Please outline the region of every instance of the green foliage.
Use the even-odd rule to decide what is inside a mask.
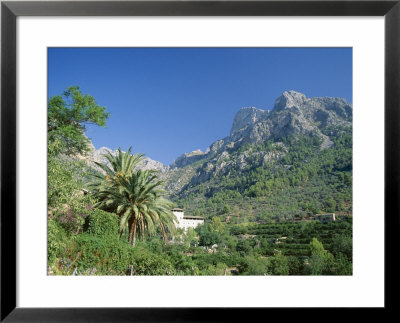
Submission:
[[[325,250],[322,243],[315,238],[314,237],[310,243],[311,257],[309,263],[308,272],[312,275],[328,275],[332,274],[332,268],[334,265],[334,258],[332,254]]]
[[[296,217],[302,218],[322,212],[334,212],[348,215],[352,213],[352,128],[346,128],[329,135],[335,145],[327,149],[320,150],[320,140],[318,136],[301,136],[284,139],[284,145],[272,142],[254,145],[250,144],[243,145],[237,150],[229,153],[233,166],[240,150],[250,156],[263,156],[271,152],[283,154],[284,157],[270,163],[264,163],[262,159],[252,162],[248,160],[249,165],[247,169],[241,170],[231,168],[195,185],[189,185],[180,192],[175,200],[179,205],[183,205],[189,214],[198,208],[208,219],[218,214],[225,214],[229,206],[229,213],[232,222],[241,223],[244,218],[263,223],[292,220]]]
[[[227,268],[228,268],[226,264],[222,263],[218,263],[215,265],[207,265],[200,273],[200,275],[214,276],[217,275],[225,275],[226,273]]]
[[[71,272],[75,266],[79,273],[83,273],[96,267],[96,273],[106,275],[125,275],[131,263],[131,255],[129,245],[111,236],[106,236],[100,237],[87,234],[80,234],[76,240],[76,246],[70,254],[71,263],[69,265]]]
[[[180,247],[181,246],[170,246],[165,246],[165,250],[164,254],[167,258],[172,264],[175,269],[175,275],[199,275],[200,273],[198,266],[192,258],[185,255]]]
[[[67,88],[63,95],[51,97],[48,103],[48,138],[51,151],[56,154],[61,153],[69,154],[85,153],[88,149],[89,140],[84,134],[86,124],[95,124],[101,126],[105,126],[109,113],[105,112],[105,108],[98,105],[93,97],[87,94],[82,94],[78,86],[74,86]]]
[[[341,253],[346,256],[347,259],[351,260],[352,258],[352,237],[349,235],[340,234],[336,234],[332,239],[332,241],[330,245],[330,249],[334,255]]]
[[[214,217],[213,216],[212,221],[209,226],[210,231],[220,233],[220,234],[224,232],[225,225],[221,220],[219,217]]]
[[[162,236],[166,242],[169,233],[174,234],[176,229],[174,223],[175,217],[172,212],[172,203],[163,197],[166,192],[160,188],[163,182],[159,180],[155,170],[135,170],[136,165],[142,159],[142,155],[131,155],[131,148],[126,152],[122,152],[120,148],[115,156],[109,153],[105,155],[110,165],[98,163],[105,173],[96,175],[90,184],[93,194],[99,200],[94,206],[119,215],[119,231],[121,236],[127,227],[129,232],[128,240],[134,247],[138,236],[143,240],[147,235],[154,235],[157,231],[157,226],[161,231]]]
[[[48,209],[49,219],[57,219],[60,225],[69,233],[77,234],[82,231],[85,220],[90,212],[90,206],[94,201],[92,197],[84,194],[81,179],[84,175],[83,167],[81,162],[73,160],[65,160],[58,157],[49,157],[48,162]]]
[[[50,268],[55,265],[61,255],[65,254],[68,245],[70,241],[68,238],[67,234],[58,221],[54,219],[50,219],[48,222],[48,228],[47,226],[48,232],[47,236],[48,248],[48,264]]]
[[[236,251],[243,257],[246,255],[250,254],[252,250],[251,246],[248,240],[241,240],[237,243],[236,247]]]
[[[136,275],[176,275],[176,271],[175,267],[169,260],[161,254],[155,254],[148,251],[144,248],[132,248],[133,250],[132,254],[133,254],[132,258],[133,274]]]
[[[270,263],[269,259],[265,258],[257,258],[253,256],[247,256],[240,261],[239,270],[240,273],[244,275],[270,275],[271,273],[269,267],[270,269]]]
[[[175,274],[175,270],[170,262],[162,256],[154,253],[140,246],[137,248],[132,248],[129,243],[109,236],[96,236],[84,233],[80,235],[76,238],[75,247],[69,251],[65,260],[64,259],[65,266],[70,274],[76,268],[79,275],[88,275],[91,271],[98,275],[158,275]]]
[[[94,176],[96,180],[93,181],[92,185],[95,189],[98,186],[107,184],[108,186],[117,185],[119,180],[130,176],[134,174],[135,168],[138,164],[144,158],[144,154],[132,154],[132,147],[130,147],[127,152],[123,152],[119,147],[115,155],[108,151],[102,156],[106,159],[108,163],[100,163],[96,162],[96,165],[102,169],[105,174],[100,173],[96,176]]]
[[[226,214],[230,213],[231,209],[229,205],[225,204],[227,205],[224,205],[222,213],[225,214]]]
[[[325,253],[325,250],[322,243],[315,238],[314,237],[310,243],[310,247],[311,253],[312,255],[321,254]]]
[[[302,275],[304,272],[304,261],[300,258],[302,257],[290,256],[286,256],[289,268],[289,275]]]
[[[246,227],[242,225],[231,225],[229,230],[232,235],[246,234],[248,231],[247,227]]]
[[[335,271],[334,273],[337,275],[352,275],[352,270],[353,272],[352,266],[352,262],[348,259],[346,255],[339,252],[336,256]]]
[[[281,254],[282,253],[277,253],[277,254],[270,258],[271,264],[270,266],[272,275],[289,275],[289,265],[288,258]]]
[[[64,161],[58,158],[50,157],[48,160],[48,203],[49,207],[57,207],[61,205],[70,201],[71,197],[80,187],[79,182],[74,180],[74,170],[73,166],[71,162]]]
[[[221,242],[221,236],[218,232],[214,231],[210,231],[210,226],[208,225],[197,226],[196,231],[199,236],[199,244],[202,246],[211,246],[215,244],[217,244]]]
[[[53,273],[70,275],[76,270],[79,275],[225,275],[231,274],[250,275],[352,275],[352,218],[324,224],[314,221],[294,222],[319,212],[331,212],[347,215],[352,214],[352,129],[323,129],[335,143],[330,149],[321,149],[321,138],[312,135],[284,138],[282,142],[270,141],[259,144],[247,144],[230,149],[225,161],[231,168],[202,182],[185,186],[175,199],[175,206],[184,207],[188,213],[205,216],[206,224],[176,236],[173,244],[164,244],[160,236],[165,240],[175,231],[170,210],[173,204],[163,197],[162,183],[154,171],[136,171],[135,167],[144,155],[118,152],[116,156],[106,155],[111,166],[97,164],[105,174],[87,168],[84,164],[73,160],[70,156],[87,151],[88,139],[84,136],[85,124],[92,123],[104,126],[108,115],[90,96],[81,94],[78,88],[71,87],[61,96],[51,98],[49,102],[48,187],[48,264]],[[192,173],[200,172],[211,159],[204,159],[190,165]],[[91,183],[89,194],[83,195],[84,180],[89,172],[96,180]],[[234,159],[245,156],[248,166],[243,169],[235,168]],[[263,158],[271,153],[282,156],[265,164]],[[141,239],[134,247],[136,236]],[[216,244],[219,248],[210,248]]]
[[[185,251],[189,251],[191,247],[193,247],[198,243],[199,239],[199,237],[196,231],[192,228],[188,228],[185,235],[184,236],[183,243],[185,250]]]
[[[88,218],[88,233],[96,236],[103,237],[118,238],[118,218],[116,214],[111,213],[98,209],[94,209],[91,213]]]
[[[323,224],[314,222],[295,223],[291,222],[260,225],[250,224],[246,227],[250,235],[248,239],[239,239],[228,230],[216,235],[218,239],[218,249],[209,248],[217,241],[208,241],[206,245],[196,246],[197,239],[204,239],[217,232],[210,232],[208,224],[199,227],[195,230],[189,229],[187,235],[183,234],[180,243],[164,245],[159,237],[155,236],[146,241],[138,241],[136,247],[132,248],[126,240],[120,240],[115,233],[115,217],[100,210],[100,219],[114,219],[114,235],[97,235],[95,230],[77,235],[74,239],[70,239],[62,227],[58,226],[66,237],[63,241],[69,243],[59,246],[52,244],[52,250],[49,255],[61,273],[70,274],[76,267],[79,275],[88,275],[96,267],[96,275],[175,275],[231,275],[231,269],[233,274],[248,275],[352,275],[352,264],[346,255],[332,247],[332,241],[338,237],[332,235],[328,232],[342,232],[345,237],[347,230],[351,230],[347,222],[338,221],[334,223]],[[58,232],[50,236],[57,240]],[[324,247],[325,243],[329,247],[330,253]],[[313,234],[320,237],[312,239]]]

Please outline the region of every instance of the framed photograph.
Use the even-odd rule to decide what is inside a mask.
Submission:
[[[91,321],[236,321],[239,311],[252,312],[273,308],[371,308],[390,309],[395,305],[388,293],[399,281],[393,273],[394,237],[398,233],[399,111],[400,4],[396,1],[78,1],[3,1],[1,7],[1,89],[1,320],[7,322],[32,321],[76,322]]]

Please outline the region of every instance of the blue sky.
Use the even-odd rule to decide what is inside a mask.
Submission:
[[[61,94],[66,87],[79,84],[82,92],[92,95],[101,106],[106,106],[111,115],[105,128],[90,126],[86,133],[97,149],[104,146],[114,149],[120,147],[125,150],[132,146],[134,152],[144,153],[151,158],[169,164],[182,153],[200,149],[205,150],[211,143],[228,135],[235,115],[240,108],[253,106],[262,109],[272,109],[275,101],[284,91],[293,90],[304,93],[308,97],[321,96],[342,97],[352,103],[352,48],[48,48],[48,97]]]

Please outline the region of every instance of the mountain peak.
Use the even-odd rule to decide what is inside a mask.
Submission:
[[[276,99],[273,110],[278,111],[283,109],[301,105],[305,103],[308,100],[306,96],[302,93],[291,90],[292,91],[285,91],[280,97]]]
[[[268,111],[259,109],[254,107],[243,107],[236,113],[231,130],[230,135],[232,135],[237,132],[258,121],[260,118],[268,113]]]

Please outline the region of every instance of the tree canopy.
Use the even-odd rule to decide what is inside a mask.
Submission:
[[[87,124],[94,124],[100,126],[105,127],[107,118],[110,116],[105,107],[101,107],[91,95],[87,94],[83,94],[80,90],[79,86],[70,86],[62,93],[64,94],[51,97],[48,103],[48,130],[49,152],[58,153],[64,153],[70,155],[85,153],[89,148],[89,140],[84,133]]]
[[[119,148],[115,156],[109,153],[105,155],[111,165],[99,164],[106,174],[95,175],[95,180],[89,185],[93,188],[93,192],[98,201],[94,206],[108,211],[113,212],[119,215],[120,223],[120,236],[124,233],[126,227],[128,227],[129,233],[129,241],[134,247],[137,236],[139,236],[143,239],[148,235],[154,234],[158,226],[165,241],[167,240],[168,232],[175,232],[175,226],[173,221],[175,217],[172,212],[172,203],[163,197],[165,192],[159,186],[163,183],[158,178],[154,170],[135,170],[134,168],[141,159],[143,155],[131,154],[131,147],[127,152],[123,152]]]

